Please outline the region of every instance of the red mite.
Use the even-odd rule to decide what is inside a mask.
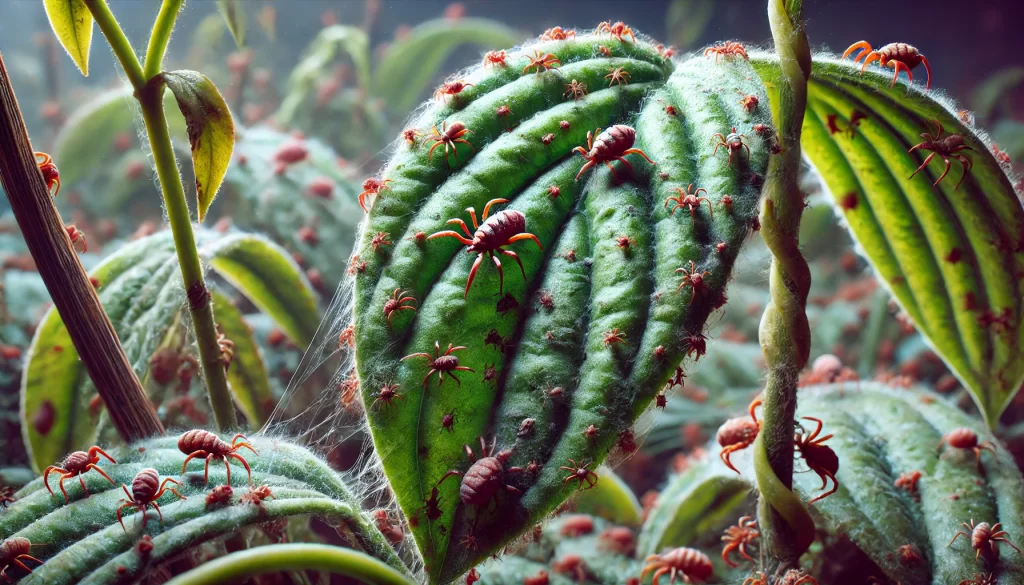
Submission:
[[[42,152],[35,152],[34,154],[37,160],[37,164],[42,174],[48,190],[52,189],[55,184],[57,189],[53,194],[54,198],[59,194],[60,188],[60,183],[59,172],[50,155]]]
[[[875,51],[867,41],[860,41],[850,46],[844,53],[842,57],[844,59],[859,49],[862,51],[854,57],[854,62],[864,59],[862,73],[870,63],[877,60],[882,67],[891,66],[894,70],[894,76],[890,87],[894,86],[901,69],[907,73],[909,80],[913,81],[911,70],[920,64],[924,65],[927,73],[926,90],[930,89],[930,79],[931,73],[928,61],[916,48],[905,43],[890,43]]]
[[[28,554],[32,543],[27,538],[21,537],[13,537],[0,542],[0,563],[3,567],[0,571],[0,576],[5,582],[9,583],[13,582],[7,574],[7,569],[14,565],[30,573],[33,572],[28,566],[24,564],[23,560],[31,560],[43,565],[42,561]]]
[[[533,240],[542,251],[543,247],[535,235],[526,232],[526,217],[522,212],[514,210],[503,210],[488,218],[491,206],[497,203],[506,203],[507,199],[493,199],[485,205],[482,218],[484,221],[482,225],[478,223],[474,208],[470,207],[465,210],[470,214],[475,232],[471,237],[467,226],[463,220],[456,218],[448,220],[447,224],[455,224],[460,226],[466,237],[453,230],[446,230],[429,235],[428,240],[441,237],[454,237],[467,246],[467,253],[479,254],[471,269],[464,294],[466,297],[485,254],[489,254],[497,267],[499,274],[499,292],[503,292],[503,272],[501,264],[495,253],[499,253],[513,258],[519,264],[525,281],[525,270],[517,254],[502,247],[521,240]]]
[[[615,125],[602,132],[600,127],[594,133],[588,132],[586,150],[581,145],[572,150],[582,155],[587,162],[580,170],[576,177],[577,182],[584,172],[596,164],[602,163],[606,164],[614,176],[618,178],[611,164],[613,160],[622,161],[632,172],[632,165],[622,157],[628,154],[639,154],[652,164],[656,164],[641,149],[631,148],[635,142],[636,134],[635,130],[631,127],[623,125]]]
[[[44,473],[44,483],[52,496],[53,492],[48,483],[48,475],[52,470],[61,473],[59,485],[67,504],[69,497],[63,485],[64,480],[75,476],[79,477],[81,485],[86,494],[90,494],[81,476],[91,469],[95,470],[112,484],[116,485],[112,479],[96,465],[100,459],[98,455],[102,455],[116,465],[116,461],[97,446],[93,446],[87,452],[77,451],[70,454],[65,458],[60,466],[52,465],[47,467]]]
[[[438,486],[450,476],[463,477],[460,487],[460,499],[464,504],[480,507],[486,506],[492,499],[496,497],[499,490],[504,489],[509,492],[517,494],[521,491],[512,486],[505,484],[504,477],[505,472],[520,472],[524,470],[519,467],[505,467],[512,454],[510,450],[504,450],[494,455],[495,442],[488,448],[483,438],[480,436],[481,459],[476,460],[472,450],[467,444],[465,448],[467,455],[473,463],[465,473],[450,469],[438,482]]]
[[[143,514],[142,525],[144,529],[147,519],[146,513],[149,504],[155,508],[162,523],[162,513],[156,501],[168,490],[183,500],[187,499],[174,489],[165,487],[168,482],[181,486],[179,482],[171,478],[165,478],[161,484],[158,472],[150,467],[140,471],[133,480],[130,494],[127,485],[121,484],[128,500],[122,500],[123,504],[117,509],[116,516],[126,533],[121,513],[124,508],[137,507]]]
[[[189,461],[196,457],[205,457],[204,479],[208,482],[209,463],[213,459],[220,459],[225,462],[227,479],[226,483],[230,486],[230,466],[228,462],[228,458],[234,458],[240,461],[246,469],[251,483],[251,470],[246,460],[235,452],[242,447],[246,448],[259,455],[247,441],[238,442],[239,439],[246,439],[240,432],[234,436],[230,444],[220,439],[216,434],[200,429],[194,429],[184,433],[178,440],[178,447],[181,452],[188,455],[182,466],[182,474],[184,474]]]

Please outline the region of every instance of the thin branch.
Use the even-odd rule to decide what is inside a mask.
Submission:
[[[118,340],[117,336],[79,259],[39,170],[6,68],[0,55],[0,179],[35,263],[62,320],[121,437],[128,442],[163,434],[164,430]]]

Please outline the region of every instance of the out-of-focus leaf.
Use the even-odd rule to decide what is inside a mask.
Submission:
[[[715,5],[715,0],[673,0],[667,11],[666,18],[666,33],[670,44],[682,50],[686,50],[698,41],[706,29],[709,22],[714,15]]]
[[[1019,160],[1024,159],[1024,123],[1013,120],[1001,120],[993,129],[992,135],[1003,152],[1013,160]]]
[[[265,366],[252,331],[243,318],[242,314],[232,303],[230,299],[215,290],[212,295],[216,321],[225,337],[234,344],[232,361],[227,371],[227,376],[236,401],[253,428],[261,428],[267,420],[274,407],[274,402]]]
[[[136,134],[135,120],[137,109],[130,85],[123,85],[116,88],[103,92],[73,112],[63,126],[54,141],[53,158],[59,169],[63,186],[72,186],[96,172],[97,167],[112,164],[115,147],[115,138],[122,133]],[[176,115],[168,116],[168,126],[173,137],[181,137],[185,135],[184,119]],[[168,92],[164,98],[164,108],[173,107],[175,97]]]
[[[284,332],[297,343],[304,346],[310,343],[320,323],[320,318],[315,297],[306,278],[293,259],[274,243],[261,237],[250,235],[236,234],[211,243],[208,248],[208,261],[218,274],[244,293],[250,301],[278,323]]]
[[[317,35],[307,48],[303,57],[292,71],[288,83],[287,93],[275,117],[281,123],[288,124],[295,114],[297,109],[304,101],[308,93],[313,91],[330,63],[340,55],[347,55],[354,65],[357,81],[360,88],[369,87],[370,69],[369,40],[365,32],[355,27],[342,25],[334,25],[325,28]]]
[[[90,400],[97,394],[57,311],[51,309],[42,319],[29,350],[22,381],[21,407],[22,427],[32,464],[37,470],[57,461],[69,452],[87,447],[95,440],[100,411],[91,407]],[[145,379],[155,352],[165,343],[168,333],[185,310],[184,295],[172,234],[166,231],[127,244],[89,272],[98,282],[100,299],[119,336],[130,363],[140,378]],[[238,233],[227,235],[201,230],[196,232],[198,251],[203,262],[209,264],[258,306],[271,308],[267,311],[286,331],[296,329],[299,324],[313,323],[313,330],[319,318],[307,282],[284,250],[262,237]],[[251,353],[244,343],[253,343],[252,338],[235,334],[236,353]],[[263,390],[233,386],[235,392],[257,392],[252,400],[265,400]],[[233,328],[231,314],[225,313],[225,332]],[[242,396],[238,401],[243,404],[250,399]]]
[[[84,76],[88,76],[88,66],[93,28],[93,18],[85,4],[84,0],[43,0],[44,8],[51,26],[60,43],[75,63]]]
[[[614,523],[635,526],[640,524],[642,520],[642,507],[630,487],[608,467],[602,465],[597,471],[600,480],[595,484],[594,488],[581,493],[575,501],[577,512],[600,517]]]
[[[235,41],[238,48],[245,47],[246,27],[246,17],[242,1],[237,0],[217,0],[218,9],[223,18]]]
[[[189,141],[191,149],[196,181],[198,220],[202,221],[220,186],[230,162],[234,143],[234,123],[227,105],[217,88],[208,78],[197,72],[186,70],[180,70],[163,74],[164,79],[177,101],[180,110],[185,117]]]
[[[374,95],[383,98],[393,111],[405,112],[413,107],[448,56],[460,45],[476,45],[486,49],[507,47],[515,45],[523,40],[523,35],[496,21],[479,18],[463,18],[455,22],[447,19],[430,20],[414,27],[408,36],[392,45],[374,73],[372,86]]]
[[[973,108],[976,119],[988,122],[1001,100],[1007,100],[1009,91],[1024,82],[1024,67],[1018,66],[1011,66],[1002,69],[991,75],[972,92],[969,100]]]
[[[257,15],[257,20],[260,26],[266,35],[272,42],[276,42],[277,38],[276,29],[276,25],[277,17],[276,10],[273,6],[268,4],[261,8],[261,9]]]

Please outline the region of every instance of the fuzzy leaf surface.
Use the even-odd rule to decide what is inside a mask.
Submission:
[[[1019,359],[1024,336],[1024,211],[1008,173],[1009,167],[996,159],[985,133],[963,122],[950,101],[901,82],[891,89],[892,74],[871,67],[863,75],[853,61],[816,56],[808,89],[808,108],[803,127],[802,147],[824,180],[859,247],[910,318],[969,391],[990,425],[994,424],[1024,381],[1024,360]],[[937,134],[937,123],[942,125],[942,138],[958,134],[967,148],[959,152],[974,163],[969,173],[954,158],[948,175],[934,187],[945,167],[939,155],[911,179],[931,150],[907,151]],[[774,58],[762,54],[752,56],[752,65],[768,80],[779,68]],[[859,121],[850,129],[855,113]],[[769,96],[776,90],[769,84]]]
[[[431,140],[402,145],[381,176],[392,181],[375,199],[356,251],[367,267],[356,275],[356,362],[373,439],[401,508],[414,521],[413,532],[434,583],[447,583],[545,516],[576,489],[560,467],[586,461],[593,470],[664,385],[719,302],[739,246],[751,228],[770,149],[752,128],[771,121],[758,75],[743,61],[716,62],[700,57],[674,67],[650,44],[582,34],[573,40],[535,43],[508,53],[506,66],[481,67],[465,74],[473,85],[427,110],[412,124],[423,133],[464,123],[473,148],[459,143],[447,157],[442,144],[430,158]],[[507,246],[523,261],[523,275],[514,260],[501,255],[505,275],[502,295],[495,263],[485,258],[467,295],[464,291],[475,256],[453,238],[419,238],[451,228],[449,218],[469,219],[466,207],[480,209],[497,197],[511,200],[491,208],[491,215],[507,210],[521,211],[544,249],[527,240]],[[503,489],[489,509],[460,502],[458,477],[437,485],[448,470],[468,471],[465,444],[478,453],[480,436],[493,437],[497,451],[512,450],[506,467],[536,464],[537,473],[505,472],[502,481],[522,492],[519,496]],[[600,163],[574,181],[585,161],[571,149],[586,145],[588,132],[617,123],[636,128],[636,143],[657,165],[630,153],[633,177],[622,163],[614,163],[620,182]],[[453,355],[474,372],[460,371],[439,386],[425,358],[400,359],[414,353],[434,354],[435,343],[467,347]],[[700,209],[670,211],[665,200],[690,184],[708,190]],[[730,163],[727,148],[714,149],[714,134],[728,135],[732,126],[745,135],[752,155],[741,150]],[[416,298],[417,311],[398,311],[388,325],[383,305],[401,291]],[[556,72],[521,71],[534,52],[553,54],[562,64]],[[697,292],[683,285],[676,268],[690,269],[691,261],[698,272],[707,271]],[[402,399],[389,408],[376,399],[383,384],[397,384]],[[564,95],[570,80],[586,84],[591,92],[577,101]],[[429,521],[423,510],[437,486],[440,516]],[[619,67],[631,74],[629,84],[610,85],[608,77]],[[737,94],[759,96],[760,106],[745,110]],[[457,420],[450,434],[441,428],[442,416],[454,410]],[[476,550],[457,544],[471,534],[480,545]],[[394,245],[373,247],[383,233]]]

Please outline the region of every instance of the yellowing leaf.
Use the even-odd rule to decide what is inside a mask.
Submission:
[[[43,0],[44,7],[49,21],[54,32],[63,47],[83,74],[88,77],[88,65],[93,27],[93,18],[85,4],[84,0]]]
[[[228,106],[214,84],[205,76],[195,71],[181,70],[163,73],[163,79],[174,95],[185,118],[192,155],[196,180],[198,219],[202,221],[222,182],[231,158],[234,142],[234,125]]]
[[[241,3],[237,0],[217,0],[218,8],[235,40],[237,47],[241,48],[245,45],[246,25],[245,13]]]

